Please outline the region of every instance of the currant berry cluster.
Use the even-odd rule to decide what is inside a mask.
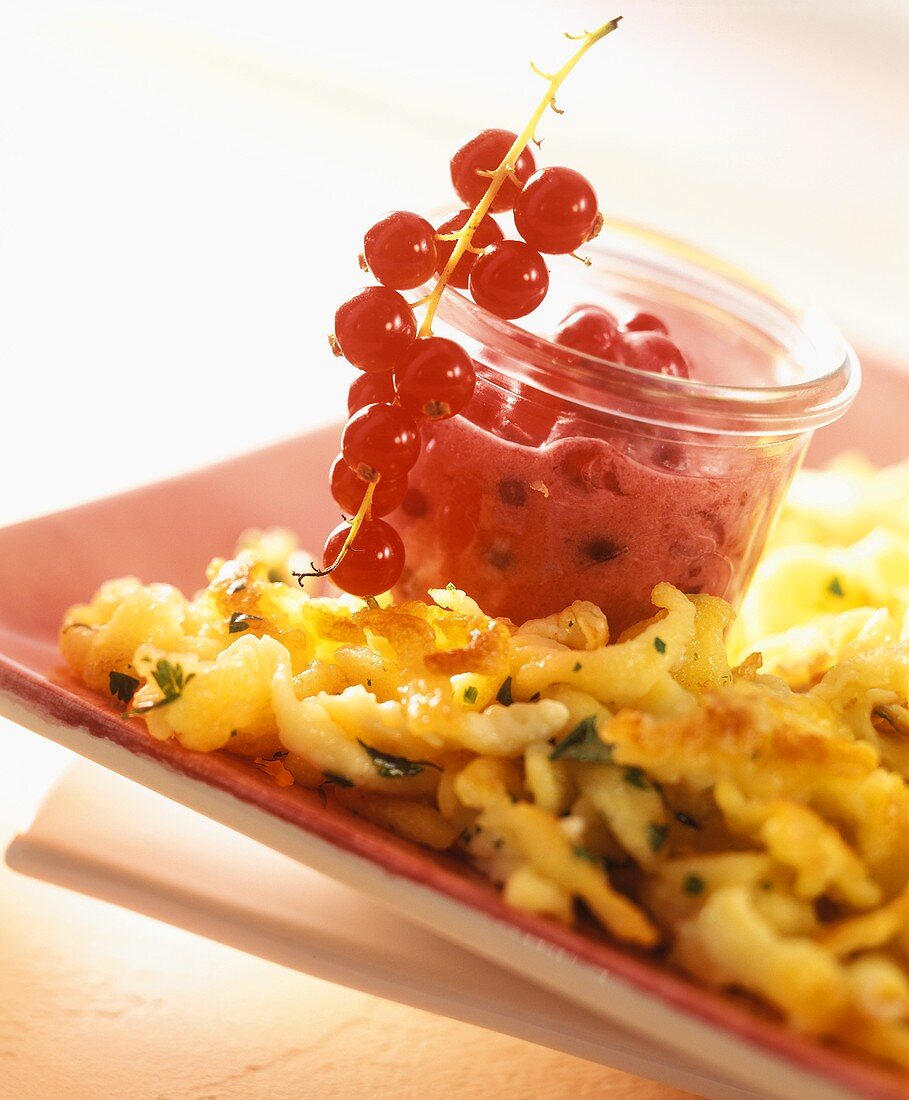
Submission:
[[[640,370],[681,378],[690,378],[689,366],[682,352],[669,337],[667,326],[655,315],[639,311],[622,325],[610,311],[596,305],[583,305],[577,307],[562,320],[553,337],[555,343],[592,356],[633,367]]]
[[[618,25],[615,19],[594,32],[580,36],[581,45],[557,74],[542,74],[550,85],[522,135],[499,129],[484,129],[456,151],[450,162],[452,185],[464,208],[435,228],[416,212],[396,211],[386,215],[365,233],[361,265],[378,283],[359,290],[338,308],[330,341],[333,350],[362,372],[349,389],[349,417],[330,476],[332,497],[352,518],[335,527],[324,544],[322,576],[329,572],[339,588],[361,597],[383,592],[397,584],[404,566],[404,546],[397,532],[382,518],[400,505],[407,491],[407,477],[420,455],[423,425],[455,416],[469,404],[476,382],[473,360],[458,343],[432,334],[432,322],[442,291],[448,285],[468,290],[476,303],[501,318],[514,319],[527,315],[541,303],[549,288],[549,274],[542,255],[573,253],[599,232],[602,222],[594,189],[582,175],[566,166],[538,169],[528,147],[544,109],[555,106],[555,91],[588,48]],[[411,305],[400,292],[423,287],[435,279],[432,291],[416,305],[427,307],[419,328]],[[491,214],[512,211],[519,239],[508,239]]]

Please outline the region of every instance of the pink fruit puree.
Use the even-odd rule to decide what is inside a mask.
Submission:
[[[618,424],[589,423],[565,409],[543,407],[524,393],[505,395],[482,377],[490,373],[481,368],[477,395],[464,415],[433,425],[425,438],[423,456],[410,477],[411,491],[393,520],[405,542],[408,562],[397,594],[411,599],[424,596],[427,588],[452,583],[474,596],[486,612],[519,622],[559,611],[578,598],[594,602],[606,612],[613,635],[652,612],[649,593],[659,581],[668,581],[687,592],[708,592],[737,601],[754,567],[770,522],[804,447],[793,441],[724,447],[715,439]]]

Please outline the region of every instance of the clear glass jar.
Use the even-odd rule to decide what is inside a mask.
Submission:
[[[652,611],[649,594],[656,583],[666,580],[687,592],[709,592],[738,602],[756,563],[781,500],[815,429],[843,415],[857,392],[861,374],[855,355],[837,331],[813,313],[800,311],[742,272],[679,241],[631,225],[607,224],[586,268],[572,264],[554,276],[547,301],[530,319],[538,332],[553,332],[559,320],[580,302],[595,302],[623,319],[640,309],[660,316],[691,364],[693,380],[656,375],[577,353],[515,324],[500,320],[451,289],[443,296],[434,330],[465,345],[475,360],[478,380],[475,394],[464,414],[426,427],[423,455],[410,477],[410,492],[393,520],[405,542],[408,563],[396,593],[403,598],[423,597],[427,589],[451,582],[471,593],[488,613],[521,621],[560,610],[576,599],[590,600],[606,611],[613,635]]]

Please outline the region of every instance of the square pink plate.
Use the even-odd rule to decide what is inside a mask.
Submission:
[[[249,526],[285,525],[297,531],[304,545],[317,546],[335,516],[325,485],[327,468],[337,448],[337,428],[330,428],[190,474],[76,508],[0,530],[0,714],[365,893],[416,922],[600,1014],[708,1066],[722,1067],[725,1077],[766,1097],[907,1097],[908,1077],[799,1036],[728,998],[694,986],[651,959],[594,936],[507,907],[493,888],[462,864],[412,846],[298,787],[280,788],[249,764],[220,754],[197,754],[152,740],[136,723],[123,721],[116,710],[79,687],[63,668],[56,644],[58,624],[67,605],[87,598],[103,579],[126,574],[170,582],[190,591],[200,586],[208,559],[231,549],[239,532]],[[824,455],[846,448],[861,449],[879,463],[904,457],[896,416],[909,407],[909,374],[866,363],[866,389],[846,419],[821,441]]]

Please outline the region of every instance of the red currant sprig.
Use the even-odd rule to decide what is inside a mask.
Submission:
[[[467,352],[452,340],[432,336],[432,323],[443,292],[448,284],[469,290],[477,304],[504,318],[522,317],[537,307],[548,292],[549,273],[540,253],[570,253],[597,234],[602,223],[593,187],[571,168],[551,168],[538,171],[528,146],[547,107],[559,112],[555,97],[563,81],[591,46],[618,27],[617,18],[593,32],[568,37],[581,42],[570,59],[555,74],[537,72],[547,80],[547,90],[521,134],[485,129],[462,146],[451,159],[451,180],[459,197],[474,208],[460,211],[436,230],[415,212],[395,211],[380,219],[365,235],[361,264],[381,285],[363,288],[337,308],[331,349],[364,373],[351,385],[348,403],[350,417],[330,475],[332,495],[342,508],[356,514],[333,530],[324,547],[323,568],[297,575],[302,585],[306,576],[331,574],[339,587],[355,595],[373,595],[397,584],[404,565],[404,547],[396,531],[378,517],[394,510],[407,493],[407,475],[420,455],[420,423],[450,418],[464,410],[477,382],[473,363]],[[412,308],[398,291],[421,287],[437,274],[435,285],[421,302],[426,308],[418,331]],[[513,209],[521,240],[506,240],[490,213]]]

